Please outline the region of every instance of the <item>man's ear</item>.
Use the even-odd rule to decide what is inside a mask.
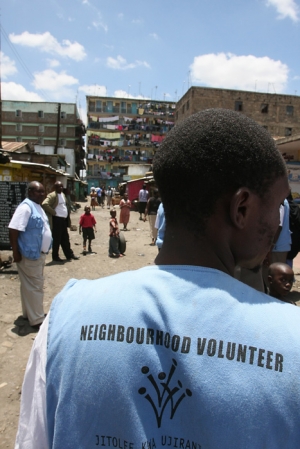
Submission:
[[[247,223],[249,219],[250,213],[254,205],[254,199],[255,195],[246,187],[239,188],[232,196],[230,203],[230,218],[233,225],[239,229],[243,229]]]
[[[268,280],[268,284],[271,285],[272,283],[272,276],[270,275],[269,274],[267,278]]]

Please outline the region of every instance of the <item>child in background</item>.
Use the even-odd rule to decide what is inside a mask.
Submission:
[[[293,282],[294,278],[294,273],[291,267],[285,263],[281,263],[277,262],[270,265],[268,270],[268,274],[269,294],[274,297],[284,302],[296,305],[294,301],[286,298],[292,287]]]
[[[120,202],[119,206],[121,210],[120,213],[120,221],[119,219],[120,224],[123,224],[123,231],[127,231],[127,225],[129,221],[130,217],[130,214],[131,202],[128,198],[128,194],[126,193],[124,193],[124,197]]]
[[[80,216],[79,225],[79,233],[80,235],[82,230],[83,238],[83,255],[86,255],[86,243],[88,239],[88,252],[92,252],[91,244],[91,240],[95,239],[95,236],[94,231],[97,232],[96,227],[96,221],[94,215],[90,212],[91,210],[89,206],[85,206],[84,209],[85,213]]]
[[[110,228],[109,229],[109,257],[123,257],[119,250],[119,231],[118,222],[116,216],[116,209],[115,211],[114,209],[110,211],[110,216],[111,216],[109,224]]]

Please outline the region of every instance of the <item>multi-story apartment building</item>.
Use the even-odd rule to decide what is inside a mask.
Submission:
[[[14,141],[21,142],[27,142],[41,152],[46,148],[54,152],[59,148],[74,150],[75,171],[79,177],[80,169],[85,168],[84,163],[85,156],[83,135],[85,134],[85,128],[81,120],[75,103],[28,102],[26,101],[2,101],[2,140],[10,142]]]
[[[197,112],[209,108],[222,108],[234,110],[240,112],[253,119],[267,129],[273,137],[285,137],[295,135],[300,133],[300,97],[295,95],[291,95],[242,91],[217,88],[195,87],[191,87],[179,101],[176,105],[175,118],[176,123]]]
[[[169,130],[174,126],[175,103],[166,101],[159,101],[109,97],[87,96],[87,179],[89,186],[108,185],[117,186],[119,182],[136,178],[144,175],[151,167],[153,155]]]

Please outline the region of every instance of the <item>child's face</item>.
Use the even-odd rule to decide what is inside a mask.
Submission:
[[[85,214],[89,215],[90,213],[90,209],[88,206],[85,210]]]
[[[292,287],[294,275],[293,271],[290,269],[276,269],[276,270],[272,276],[269,276],[269,279],[270,291],[273,296],[273,292],[277,297],[280,296],[284,297],[285,296],[289,293]]]

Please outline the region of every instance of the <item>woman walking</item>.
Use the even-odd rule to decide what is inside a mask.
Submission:
[[[92,187],[91,190],[90,195],[91,201],[90,205],[93,211],[95,211],[95,207],[98,205],[97,196],[97,192],[96,192],[94,187]]]
[[[120,218],[119,220],[120,224],[123,224],[123,231],[127,231],[127,225],[129,221],[130,217],[130,214],[131,202],[128,198],[128,194],[126,193],[125,192],[124,197],[120,202],[119,206],[121,210],[120,213]]]

